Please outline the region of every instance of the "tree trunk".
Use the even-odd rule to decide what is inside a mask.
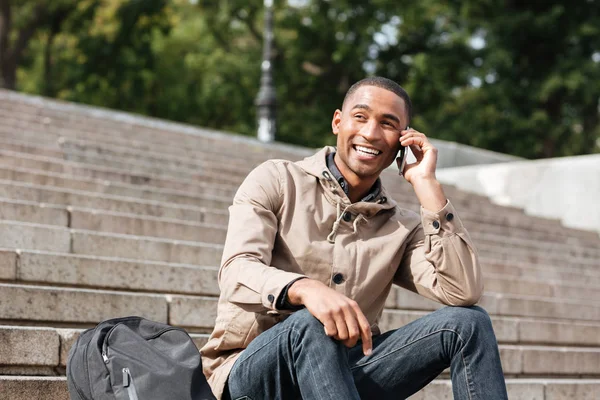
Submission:
[[[9,0],[0,0],[0,88],[14,88],[15,80],[14,78],[16,70],[9,74],[11,54],[9,46],[9,35],[11,27],[11,8]]]
[[[0,74],[1,78],[0,87],[3,87],[14,90],[16,87],[16,71],[22,57],[28,45],[30,40],[43,21],[46,16],[46,9],[44,4],[39,4],[35,7],[30,21],[18,33],[17,38],[12,47],[9,42],[9,38],[11,27],[11,9],[10,0],[0,0]]]

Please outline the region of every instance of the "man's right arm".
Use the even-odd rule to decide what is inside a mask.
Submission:
[[[277,300],[285,286],[304,275],[279,269],[271,265],[273,248],[277,233],[278,226],[277,213],[282,205],[282,196],[278,171],[274,162],[265,162],[252,171],[238,189],[232,205],[229,209],[230,213],[228,229],[219,275],[219,283],[222,294],[227,300],[250,312],[260,312],[277,311]]]

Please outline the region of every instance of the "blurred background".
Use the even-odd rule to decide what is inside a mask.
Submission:
[[[352,83],[368,75],[382,75],[397,81],[409,91],[415,105],[414,127],[433,137],[530,159],[600,153],[599,103],[600,89],[600,2],[592,0],[522,2],[509,0],[419,1],[387,0],[360,1],[356,0],[275,0],[273,7],[273,59],[277,106],[277,140],[312,147],[335,143],[329,130],[331,115]],[[0,86],[18,91],[111,108],[253,136],[257,135],[255,101],[260,84],[264,18],[264,0],[0,0]]]

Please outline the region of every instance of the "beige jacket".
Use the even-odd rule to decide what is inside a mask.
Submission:
[[[371,324],[374,335],[380,333],[377,325],[392,283],[447,305],[471,305],[477,302],[482,293],[483,287],[477,255],[470,238],[450,202],[441,211],[434,213],[421,208],[421,215],[401,208],[389,197],[384,187],[374,202],[360,202],[352,204],[326,167],[326,155],[334,149],[328,146],[315,155],[298,162],[275,160],[265,162],[250,173],[236,193],[230,212],[229,226],[219,276],[221,293],[218,304],[218,313],[214,330],[208,342],[201,350],[204,371],[216,396],[220,398],[231,367],[237,358],[254,338],[285,318],[287,312],[275,309],[275,303],[283,288],[292,280],[305,276],[322,282],[356,301]],[[340,284],[332,283],[332,276],[342,273],[345,280]],[[353,219],[344,218],[344,213],[351,213]]]

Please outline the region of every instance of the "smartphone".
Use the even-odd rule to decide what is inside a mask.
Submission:
[[[401,146],[397,156],[397,160],[400,159],[397,163],[399,170],[399,175],[403,176],[403,172],[406,162],[407,154],[407,150],[405,146]],[[408,127],[407,125],[406,130],[410,129],[409,125]]]

